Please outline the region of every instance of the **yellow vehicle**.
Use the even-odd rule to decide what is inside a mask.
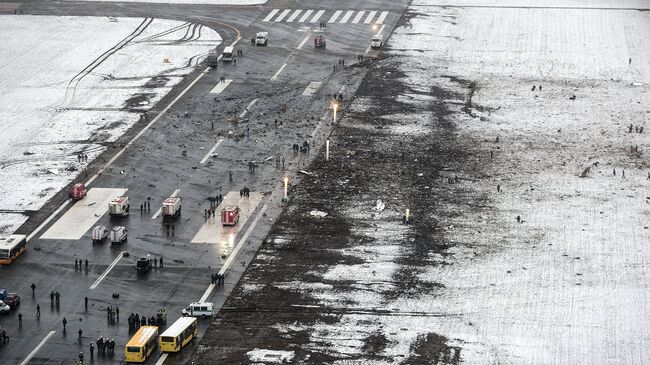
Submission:
[[[4,238],[0,238],[0,264],[9,264],[13,262],[17,257],[25,251],[27,242],[27,236],[18,234],[14,234]]]
[[[125,362],[137,362],[141,363],[146,361],[155,348],[156,340],[158,333],[158,327],[154,326],[142,326],[125,346]]]
[[[195,337],[198,335],[198,322],[196,317],[181,317],[159,336],[160,350],[164,352],[178,352]]]

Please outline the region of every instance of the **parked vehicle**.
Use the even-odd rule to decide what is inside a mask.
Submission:
[[[99,225],[95,227],[94,226],[92,233],[92,239],[93,243],[101,243],[105,241],[105,240],[108,236],[109,232],[107,228],[103,225]]]
[[[325,38],[321,35],[319,35],[314,38],[314,47],[317,48],[326,48],[326,43]]]
[[[12,234],[5,238],[0,238],[0,265],[5,264],[10,264],[20,256],[26,249],[27,241],[27,235]]]
[[[141,257],[137,260],[136,265],[136,269],[138,273],[146,273],[152,270],[153,269],[152,260],[148,254],[147,257]]]
[[[82,199],[86,196],[87,192],[85,185],[82,183],[76,183],[70,188],[69,193],[69,197],[74,200],[78,200]]]
[[[162,207],[162,213],[164,221],[173,220],[177,219],[181,214],[181,197],[171,197],[164,200]]]
[[[10,305],[11,309],[15,309],[20,305],[21,299],[19,295],[15,293],[8,293],[3,300],[5,304]]]
[[[383,44],[383,36],[380,34],[376,34],[372,39],[370,44],[371,48],[381,48]]]
[[[230,46],[227,47],[225,47],[224,50],[222,54],[222,61],[225,62],[230,62],[233,60],[234,56],[233,57],[234,47]]]
[[[128,233],[125,227],[123,226],[117,226],[112,228],[110,232],[110,240],[112,244],[118,244],[123,243],[127,241],[127,233]]]
[[[0,314],[5,313],[9,313],[11,311],[11,307],[8,305],[3,302],[5,301],[0,300]]]
[[[268,32],[260,32],[256,33],[255,41],[255,45],[258,46],[267,46],[268,44]]]
[[[207,58],[207,65],[213,68],[217,68],[218,62],[218,53],[216,49],[210,49]]]
[[[108,207],[109,215],[113,217],[118,216],[128,216],[130,207],[129,202],[129,198],[124,196],[119,196],[110,201]]]
[[[210,317],[214,315],[214,304],[210,302],[193,302],[186,308],[181,311],[181,314],[184,316],[203,317],[202,318]]]
[[[226,205],[222,210],[221,216],[222,220],[222,225],[226,226],[228,225],[232,226],[236,225],[239,220],[240,212],[240,208],[236,205]]]

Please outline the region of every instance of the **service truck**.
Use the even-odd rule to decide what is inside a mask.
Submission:
[[[129,201],[128,197],[123,196],[119,196],[110,201],[108,207],[110,217],[119,217],[128,216],[129,212]]]
[[[110,232],[110,240],[112,244],[118,244],[123,243],[127,241],[127,233],[128,233],[125,227],[123,226],[114,226]]]
[[[225,62],[232,62],[232,61],[234,57],[233,56],[234,47],[230,46],[226,47],[225,46],[222,56],[222,61]]]
[[[181,215],[181,197],[170,197],[165,199],[162,205],[162,210],[163,220],[174,220]]]
[[[255,45],[258,46],[267,46],[268,44],[268,32],[257,32],[256,34],[255,41]]]
[[[143,274],[148,272],[152,270],[153,269],[152,260],[149,254],[145,257],[141,257],[137,260],[136,265],[136,269],[138,273],[142,273]]]
[[[370,44],[371,48],[381,48],[383,44],[383,36],[380,34],[376,34],[372,39]]]
[[[232,226],[236,225],[239,220],[240,216],[240,208],[236,205],[226,205],[222,210],[222,226]]]
[[[92,239],[93,243],[102,243],[108,236],[109,231],[108,230],[104,225],[98,225],[93,228],[92,235]]]
[[[218,62],[218,53],[216,49],[210,49],[207,58],[207,65],[213,68],[217,68]]]
[[[69,193],[69,197],[74,200],[78,200],[82,199],[86,196],[87,192],[85,185],[80,182],[75,184],[70,188]]]

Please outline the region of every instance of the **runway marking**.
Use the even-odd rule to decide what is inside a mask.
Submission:
[[[102,275],[100,275],[94,283],[90,286],[89,290],[94,290],[109,273],[122,258],[125,251],[121,251],[118,255],[105,271]]]
[[[359,22],[365,13],[365,11],[359,11],[355,17],[352,21],[351,23],[355,24],[359,23]]]
[[[221,143],[223,143],[224,139],[222,138],[220,138],[216,143],[208,152],[203,158],[200,162],[200,164],[204,164],[208,159],[214,152]]]
[[[231,191],[227,193],[223,200],[215,210],[215,217],[208,218],[204,224],[192,239],[191,243],[200,243],[217,244],[221,248],[234,247],[234,241],[240,229],[247,221],[259,204],[263,197],[262,193],[251,193],[249,197],[241,197],[238,192]],[[220,214],[222,208],[228,205],[238,205],[240,209],[240,221],[234,226],[223,226]]]
[[[78,201],[43,234],[39,239],[51,239],[78,240],[108,211],[108,205],[115,197],[124,195],[128,189],[122,188],[91,188],[84,198]]]
[[[233,47],[240,41],[241,37],[241,36],[237,38],[234,42],[229,45],[232,47]],[[219,57],[220,58],[222,57],[222,53]]]
[[[298,46],[297,49],[301,49],[309,39],[310,39],[311,35],[309,35],[305,37]]]
[[[314,16],[311,20],[310,22],[314,23],[324,14],[325,10],[319,10]]]
[[[295,10],[293,14],[287,19],[287,23],[293,22],[295,19],[302,11],[301,9],[297,9],[299,10]]]
[[[369,15],[367,17],[364,22],[365,24],[369,24],[372,20],[377,12],[378,11],[370,11]]]
[[[265,212],[268,207],[268,204],[265,204],[260,211],[244,235],[239,241],[237,245],[226,261],[221,269],[218,273],[223,275],[232,263],[238,252],[246,241],[253,230]],[[200,302],[204,302],[210,295],[214,288],[214,284],[210,284],[199,301]]]
[[[382,25],[377,33],[377,34],[381,34],[385,28],[386,24]],[[364,53],[366,55],[370,52],[372,48],[369,44]],[[381,41],[384,42],[384,40]],[[383,43],[382,46],[383,48]]]
[[[219,94],[223,92],[230,84],[233,80],[229,79],[227,79],[223,82],[220,82],[208,93],[213,94]]]
[[[151,219],[153,220],[157,219],[160,214],[161,214],[162,210],[162,206],[158,208],[158,209],[152,217]],[[176,189],[170,197],[176,197],[180,191],[180,189]]]
[[[29,241],[36,235],[57,215],[66,207],[73,201],[69,199],[68,199],[40,225],[27,237],[27,241]]]
[[[328,23],[334,23],[338,18],[342,12],[342,10],[337,10],[331,17],[328,21]]]
[[[274,75],[271,79],[271,81],[275,81],[277,79],[279,75],[284,69],[287,65],[287,63],[284,63],[280,68]]]
[[[380,15],[376,22],[376,24],[383,24],[383,23],[389,12],[387,11],[383,11]]]
[[[274,9],[262,20],[265,22],[269,22],[273,17],[274,16],[279,12],[279,9]]]
[[[340,21],[339,23],[346,23],[349,19],[354,13],[354,11],[350,10],[346,12],[346,13]]]
[[[34,356],[49,339],[51,337],[57,332],[55,331],[50,331],[45,337],[30,353],[20,364],[21,365],[25,365],[29,363],[29,362]]]
[[[162,365],[166,360],[169,354],[170,353],[163,353],[158,360],[155,365]]]
[[[256,98],[257,99],[253,99],[242,112],[239,116],[239,118],[243,118],[245,117],[252,107],[256,103],[258,99]]]
[[[313,10],[306,10],[306,11],[303,15],[298,21],[300,23],[302,23],[306,21],[309,16],[313,13]]]
[[[285,9],[275,20],[275,22],[281,22],[284,18],[291,10],[289,9]]]
[[[303,92],[302,95],[305,96],[310,96],[316,93],[316,92],[320,87],[322,83],[323,82],[320,82],[312,81],[306,88]]]

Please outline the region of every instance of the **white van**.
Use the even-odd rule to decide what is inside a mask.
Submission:
[[[230,62],[234,59],[233,58],[234,47],[230,46],[226,47],[225,46],[222,56],[222,61],[225,62]]]
[[[371,48],[381,48],[383,44],[383,37],[381,34],[377,34],[372,38],[371,43]]]
[[[182,315],[185,316],[201,317],[204,318],[213,316],[214,312],[214,304],[210,302],[194,302],[196,303],[191,303],[188,307],[182,310]]]

